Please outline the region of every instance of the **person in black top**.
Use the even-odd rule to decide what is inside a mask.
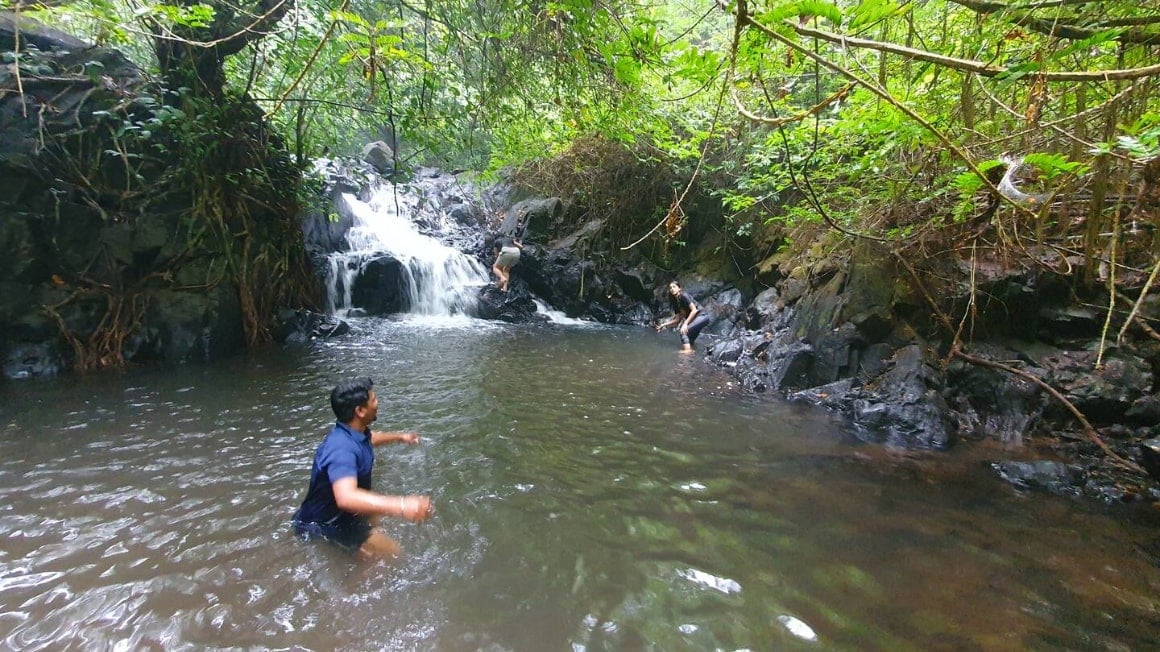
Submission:
[[[679,324],[679,328],[682,344],[681,352],[692,352],[694,343],[699,334],[711,321],[709,317],[689,293],[683,291],[677,281],[672,281],[669,285],[669,301],[673,314],[672,318],[657,325],[657,331]]]
[[[519,262],[522,246],[522,242],[518,239],[514,239],[504,236],[496,237],[493,247],[493,251],[496,255],[496,259],[491,270],[497,275],[497,286],[500,291],[507,292],[510,281],[510,269]]]

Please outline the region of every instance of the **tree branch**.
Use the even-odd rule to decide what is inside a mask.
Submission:
[[[171,30],[162,26],[157,20],[150,18],[148,22],[152,37],[164,41],[174,41],[184,46],[215,50],[219,60],[241,51],[250,43],[261,39],[271,33],[272,29],[289,11],[291,0],[261,0],[258,7],[259,15],[247,14],[247,19],[235,23],[231,19],[219,25],[216,17],[212,28],[190,28],[190,34],[183,36],[176,34]],[[193,37],[194,32],[210,32],[211,39],[201,40]],[[187,5],[196,3],[186,0]]]
[[[1034,7],[1019,7],[988,0],[949,0],[952,2],[980,14],[1003,13],[1006,22],[1028,28],[1043,35],[1072,40],[1080,40],[1089,38],[1105,30],[1060,22],[1059,17],[1039,18],[1033,15]],[[1141,29],[1128,29],[1115,38],[1115,42],[1148,45],[1160,44],[1160,32]],[[1149,25],[1160,23],[1160,17],[1150,16],[1133,21],[1133,23]],[[1140,19],[1148,22],[1139,23]]]
[[[922,126],[960,160],[976,175],[985,186],[1017,209],[1026,210],[1003,195],[990,179],[978,167],[972,158],[946,134],[911,108],[894,97],[884,89],[796,42],[775,30],[757,21],[747,8],[745,0],[738,0],[735,18],[738,30],[745,26],[750,26],[776,41],[800,53],[804,56],[862,86]]]
[[[735,89],[731,89],[731,96],[734,104],[740,114],[751,120],[765,124],[777,126],[802,121],[818,113],[826,107],[847,96],[856,84],[851,82],[810,108],[791,116],[781,117],[769,117],[757,115],[746,108],[738,96]]]
[[[896,44],[842,35],[801,25],[794,21],[783,21],[783,24],[791,28],[800,35],[815,38],[843,46],[887,52],[953,69],[965,71],[991,78],[1009,74],[1008,68],[993,66],[979,61],[947,56]],[[1098,71],[1038,71],[1034,73],[1035,77],[1049,83],[1058,82],[1133,80],[1160,74],[1160,63],[1145,67],[1130,69]]]

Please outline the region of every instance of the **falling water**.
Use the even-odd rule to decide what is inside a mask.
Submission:
[[[350,287],[367,259],[385,252],[403,264],[410,313],[435,316],[474,315],[479,288],[489,282],[487,270],[475,259],[418,230],[413,220],[420,215],[442,230],[451,229],[442,213],[425,204],[420,196],[410,188],[386,183],[372,191],[369,201],[363,202],[352,194],[341,194],[339,209],[354,220],[346,236],[350,251],[331,254],[328,295],[331,313],[345,314],[352,308]]]

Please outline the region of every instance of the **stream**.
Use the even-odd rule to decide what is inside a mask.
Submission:
[[[739,391],[725,374],[695,356],[678,355],[675,334],[575,322],[513,325],[458,316],[352,317],[351,335],[298,348],[271,347],[212,364],[8,383],[0,389],[0,645],[15,650],[107,649],[514,650],[802,650],[1143,649],[1153,646],[1160,628],[1160,569],[1155,564],[1156,516],[1016,490],[998,479],[987,463],[1013,454],[975,443],[943,453],[897,453],[862,444],[826,411]],[[332,385],[353,374],[373,377],[380,400],[378,429],[419,431],[422,445],[379,448],[374,482],[384,493],[430,493],[437,511],[426,523],[386,520],[382,526],[405,550],[394,562],[365,562],[322,542],[295,539],[289,521],[305,491],[313,451],[333,421],[327,398]]]

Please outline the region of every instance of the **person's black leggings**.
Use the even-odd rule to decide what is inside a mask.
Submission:
[[[686,333],[681,333],[681,339],[682,343],[692,345],[695,341],[701,331],[711,322],[711,318],[706,314],[701,314],[697,315],[689,325]]]

